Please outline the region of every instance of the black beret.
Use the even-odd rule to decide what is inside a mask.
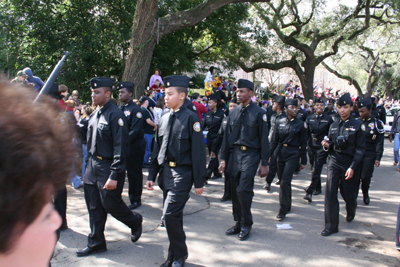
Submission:
[[[358,109],[359,108],[366,107],[370,109],[372,105],[371,97],[367,97],[367,98],[362,99],[357,102]]]
[[[142,96],[139,100],[140,103],[143,103],[147,100],[149,99],[145,96]]]
[[[278,95],[274,97],[274,101],[282,105],[286,105],[285,104],[286,97],[284,96],[280,96]]]
[[[235,96],[231,101],[232,103],[236,103],[237,105],[238,101],[237,103],[237,98]]]
[[[339,106],[343,106],[349,104],[353,104],[353,102],[349,93],[346,93],[344,94],[339,98],[338,103]]]
[[[324,103],[325,105],[325,103],[322,98],[318,98],[316,99],[315,99],[314,103]]]
[[[330,103],[334,103],[333,104],[335,103],[335,99],[328,99],[329,104]]]
[[[166,88],[171,87],[185,87],[185,88],[189,87],[189,84],[190,78],[186,76],[176,75],[171,75],[173,76],[168,76],[164,78],[164,83],[166,87]]]
[[[239,79],[238,84],[238,88],[247,88],[251,90],[254,90],[254,86],[253,82],[250,81],[245,79]]]
[[[115,82],[114,78],[104,77],[96,77],[91,79],[91,85],[92,89],[95,89],[101,87],[113,87],[114,82]]]
[[[219,94],[213,93],[215,94],[212,94],[208,96],[208,100],[220,100],[221,99],[221,95]]]
[[[355,100],[355,101],[359,101],[363,98],[361,96],[357,96]]]
[[[296,99],[287,99],[285,103],[286,107],[287,106],[291,105],[298,106],[298,100]]]
[[[130,82],[120,82],[117,84],[117,88],[118,90],[124,88],[129,89],[133,89],[134,87],[134,83]]]

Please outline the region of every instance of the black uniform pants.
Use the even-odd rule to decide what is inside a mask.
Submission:
[[[226,198],[231,198],[232,193],[231,192],[231,179],[230,174],[226,168],[225,172],[224,173],[224,193],[223,197]],[[226,162],[229,162],[229,159],[226,159]]]
[[[315,166],[316,156],[317,158],[316,152],[317,151],[310,146],[307,147],[307,148],[309,160],[310,165],[313,167]]]
[[[278,167],[277,164],[277,157],[278,149],[275,149],[274,153],[271,156],[269,166],[269,170],[268,174],[266,178],[266,182],[270,184],[273,180],[276,175]],[[278,176],[279,181],[280,181],[280,177]]]
[[[128,154],[126,167],[129,184],[129,198],[131,205],[135,202],[141,202],[142,191],[143,187],[142,159],[144,158],[145,151],[146,147],[146,143],[144,139],[130,144],[129,154]]]
[[[318,191],[322,191],[321,180],[321,175],[323,167],[323,166],[326,162],[327,156],[328,156],[328,152],[323,150],[322,148],[318,149],[317,148],[309,147],[309,150],[313,152],[312,153],[314,156],[314,164],[313,162],[314,169],[312,175],[311,183],[307,190],[306,189],[307,194],[311,194],[315,191],[314,190]]]
[[[103,176],[98,178],[103,178],[95,184],[84,184],[84,192],[86,204],[88,209],[91,232],[88,237],[88,247],[106,246],[106,243],[104,235],[104,230],[108,212],[115,218],[134,230],[142,224],[142,216],[139,214],[131,211],[124,202],[121,197],[121,195],[124,185],[124,178],[125,174],[121,173],[115,190],[109,190],[103,189],[106,181]],[[94,159],[90,158],[88,161],[88,168],[93,168],[93,163]],[[93,169],[94,173],[96,173],[96,169]],[[98,173],[103,173],[100,169]]]
[[[299,162],[299,158],[295,157],[284,161],[278,158],[278,177],[280,177],[280,186],[279,199],[280,207],[279,214],[285,215],[291,210],[292,198],[292,192],[291,183],[295,170],[298,166]]]
[[[363,160],[361,170],[361,186],[362,192],[364,196],[368,197],[370,184],[371,183],[371,179],[373,175],[376,158],[376,153],[374,152],[365,152]]]
[[[169,257],[173,257],[174,259],[178,259],[188,255],[188,250],[185,242],[186,238],[183,228],[183,210],[189,198],[189,194],[193,184],[192,171],[191,166],[184,166],[172,168],[168,166],[164,166],[163,171],[163,176],[165,188],[163,192],[165,197],[163,213],[163,217],[165,224],[170,244],[169,246],[168,253]]]
[[[256,174],[260,160],[260,152],[255,149],[249,149],[242,151],[240,146],[235,146],[229,159],[228,166],[228,170],[231,181],[231,189],[233,213],[234,220],[241,226],[251,227],[253,221],[251,211],[251,206],[254,193],[254,178]]]
[[[66,214],[67,206],[67,192],[66,185],[64,188],[59,190],[56,194],[54,198],[54,205],[55,209],[59,214],[62,219],[62,225],[60,228],[63,226],[67,226]]]
[[[346,209],[347,213],[354,213],[357,206],[357,199],[360,177],[360,168],[358,168],[354,171],[354,175],[351,179],[345,180],[345,174],[352,162],[353,158],[349,156],[341,154],[341,155],[336,154],[335,158],[331,157],[328,162],[328,176],[326,184],[325,201],[325,229],[332,231],[338,230],[339,220],[339,210],[338,191],[340,188],[340,193],[346,203]]]
[[[210,161],[208,167],[207,166],[207,171],[206,178],[211,178],[211,177],[213,173],[215,177],[220,177],[221,175],[218,170],[219,165],[218,154],[217,154],[215,158],[211,158],[210,156]],[[208,132],[207,137],[207,142],[208,152],[211,157],[211,154],[212,146],[218,135],[218,133],[216,132]]]

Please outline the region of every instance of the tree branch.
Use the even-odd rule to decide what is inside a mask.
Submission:
[[[325,62],[321,62],[322,65],[330,72],[336,76],[341,79],[347,80],[349,83],[349,85],[353,85],[357,90],[360,96],[363,96],[363,93],[361,88],[359,84],[356,80],[349,76],[341,74],[337,71],[328,66]]]
[[[208,0],[203,3],[192,9],[173,13],[160,18],[160,37],[173,32],[179,30],[187,28],[194,26],[212,14],[216,10],[227,5],[232,3],[251,2],[268,2],[271,0],[249,0],[245,1],[241,0]]]

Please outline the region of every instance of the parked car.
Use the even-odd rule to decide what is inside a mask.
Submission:
[[[386,136],[388,136],[390,134],[392,125],[393,123],[394,117],[399,109],[400,111],[400,106],[397,105],[390,108],[386,115],[386,124],[384,125],[385,135]]]

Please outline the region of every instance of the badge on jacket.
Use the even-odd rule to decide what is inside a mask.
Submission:
[[[121,117],[120,119],[119,117],[118,122],[118,123],[121,127],[124,126],[124,123]]]
[[[201,129],[200,124],[201,123],[197,122],[195,123],[194,123],[193,127],[194,131],[199,132],[200,132]]]
[[[142,118],[142,113],[141,112],[137,112],[137,115],[136,113],[137,118],[140,118],[138,119]]]

